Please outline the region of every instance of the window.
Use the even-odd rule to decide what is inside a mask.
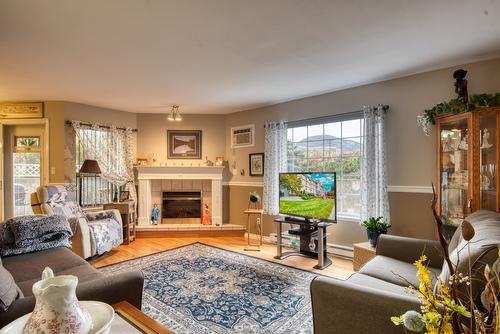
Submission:
[[[346,218],[359,219],[361,210],[361,170],[360,166],[363,137],[363,121],[361,112],[342,119],[332,117],[332,118],[316,119],[308,121],[289,122],[287,132],[287,165],[288,171],[335,171],[337,175],[337,213],[339,217]]]
[[[84,133],[76,136],[76,157],[77,193],[77,197],[81,206],[87,207],[96,206],[111,202],[114,198],[114,194],[120,188],[107,181],[98,175],[80,175],[79,171],[85,159],[89,155],[85,151],[85,147],[91,147],[102,152],[107,152],[107,158],[106,164],[112,171],[118,162],[111,159],[111,152],[113,137],[111,132],[103,129],[87,128],[82,128],[75,131],[84,131]],[[81,143],[79,138],[84,138],[85,143]]]

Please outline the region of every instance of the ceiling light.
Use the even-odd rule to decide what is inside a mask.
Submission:
[[[177,105],[173,105],[170,113],[167,119],[170,121],[182,121],[182,118],[179,112],[179,106]]]

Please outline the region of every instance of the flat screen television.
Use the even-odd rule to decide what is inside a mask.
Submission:
[[[290,172],[288,173],[280,173],[279,178],[279,214],[287,216],[304,218],[307,220],[330,222],[336,222],[336,176],[335,172]]]

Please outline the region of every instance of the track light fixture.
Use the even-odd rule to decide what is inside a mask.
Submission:
[[[173,105],[170,113],[167,119],[170,121],[182,121],[182,118],[179,111],[179,106],[177,105]]]

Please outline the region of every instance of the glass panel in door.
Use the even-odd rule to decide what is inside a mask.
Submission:
[[[496,114],[485,114],[480,116],[480,136],[481,141],[480,160],[480,208],[482,209],[497,210],[497,166],[497,153],[498,137],[496,125]]]
[[[459,225],[469,211],[468,166],[468,123],[467,118],[441,124],[440,140],[441,146],[440,176],[441,182],[440,196],[441,204],[441,214],[445,222],[452,225]]]
[[[38,137],[15,137],[15,145],[13,155],[13,190],[14,216],[27,215],[32,213],[30,202],[30,194],[36,191],[36,188],[40,185],[41,175],[41,163],[40,140]]]

